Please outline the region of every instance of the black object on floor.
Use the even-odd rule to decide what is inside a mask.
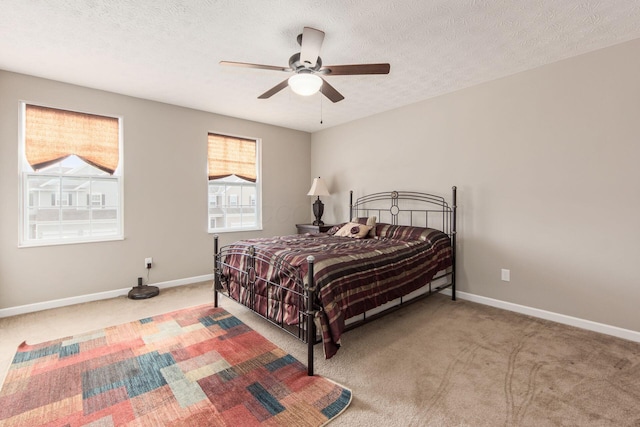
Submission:
[[[138,277],[138,286],[131,289],[128,294],[128,298],[133,299],[145,299],[153,297],[159,295],[159,288],[155,286],[142,285],[142,277]]]

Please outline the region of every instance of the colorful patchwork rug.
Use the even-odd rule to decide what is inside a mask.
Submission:
[[[35,345],[23,344],[19,347],[0,392],[0,426],[185,426],[322,426],[337,416],[351,403],[351,391],[321,376],[307,377],[305,366],[224,310],[203,305],[108,328],[89,333]]]

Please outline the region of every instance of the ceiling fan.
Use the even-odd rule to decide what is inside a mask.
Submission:
[[[298,35],[297,40],[301,47],[300,52],[291,56],[289,60],[289,67],[284,67],[240,62],[220,61],[221,65],[242,67],[287,72],[295,72],[292,76],[267,91],[257,98],[266,100],[289,85],[293,91],[301,95],[311,95],[319,91],[334,103],[343,100],[343,96],[321,76],[345,75],[389,74],[391,64],[385,63],[323,66],[319,54],[325,36],[325,32],[309,27],[304,27],[302,34]]]

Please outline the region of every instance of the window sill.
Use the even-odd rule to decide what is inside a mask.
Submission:
[[[257,231],[261,231],[264,229],[261,227],[254,227],[250,228],[235,228],[231,229],[231,228],[228,229],[208,230],[208,234],[212,234],[233,233],[242,232]]]
[[[49,246],[57,246],[79,244],[108,242],[125,240],[124,236],[116,236],[112,237],[106,238],[101,238],[82,240],[56,240],[38,241],[22,242],[18,244],[18,248],[44,247]]]

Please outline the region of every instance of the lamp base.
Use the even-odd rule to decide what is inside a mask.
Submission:
[[[316,219],[313,223],[313,225],[320,226],[324,225],[324,223],[321,219],[324,210],[324,206],[319,197],[319,195],[317,199],[314,203],[313,206],[313,212]]]

